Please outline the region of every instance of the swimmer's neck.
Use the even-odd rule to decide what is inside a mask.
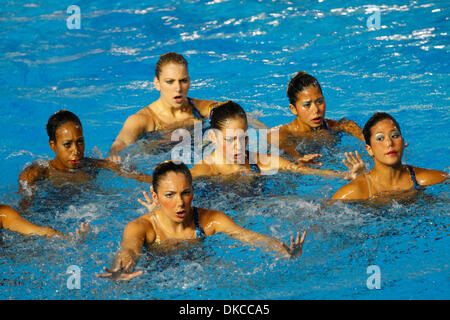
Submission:
[[[375,160],[374,168],[368,173],[373,179],[383,185],[388,185],[395,186],[400,180],[404,172],[404,166],[401,162],[395,165],[391,166],[385,165]]]
[[[214,151],[211,155],[211,157],[213,161],[213,165],[217,168],[219,172],[226,174],[233,173],[239,171],[248,167],[249,165],[248,152],[246,153],[245,162],[246,163],[228,163],[226,157],[218,152]]]
[[[191,229],[194,224],[193,219],[193,207],[190,207],[190,209],[184,218],[181,222],[176,222],[168,218],[166,214],[163,213],[161,208],[155,211],[154,216],[158,224],[160,229],[167,235],[177,235],[182,234],[187,229]]]
[[[297,116],[292,122],[288,124],[290,131],[297,133],[307,133],[315,131],[313,130],[315,129],[311,127],[306,124],[302,121],[301,120],[299,116]]]
[[[155,113],[159,115],[163,115],[171,117],[176,120],[177,116],[177,114],[182,113],[192,113],[192,107],[189,103],[187,97],[181,106],[179,107],[174,107],[168,103],[166,102],[161,98],[160,98],[148,107]]]

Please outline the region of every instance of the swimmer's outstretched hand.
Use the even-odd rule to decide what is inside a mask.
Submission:
[[[110,155],[105,159],[111,161],[117,164],[121,163],[122,159],[121,159],[120,155],[116,154],[112,154]]]
[[[110,269],[106,267],[103,267],[103,270],[106,272],[102,274],[98,274],[97,277],[102,278],[107,278],[114,281],[118,280],[123,281],[128,281],[137,277],[141,275],[143,273],[142,269],[141,271],[132,272],[132,271],[134,264],[133,260],[130,260],[123,268],[122,264],[122,260],[121,258],[115,268]]]
[[[90,223],[86,223],[82,222],[79,229],[76,229],[75,234],[75,239],[79,240],[80,241],[84,241],[87,234],[91,232],[91,228],[89,224]]]
[[[145,201],[138,198],[138,202],[149,210],[149,212],[152,212],[158,205],[153,202],[146,191],[143,191],[143,195],[145,199]]]
[[[304,231],[300,239],[300,232],[298,232],[294,243],[294,236],[290,236],[290,244],[289,246],[283,243],[283,245],[287,253],[286,256],[287,258],[297,257],[301,256],[303,244],[306,236],[307,231]]]
[[[301,157],[299,157],[295,162],[299,165],[303,165],[307,164],[312,165],[322,165],[322,163],[315,160],[323,156],[321,155],[323,154],[308,154]]]
[[[361,158],[357,150],[355,153],[349,152],[345,152],[345,157],[347,158],[343,160],[344,165],[350,170],[344,174],[344,179],[348,180],[352,180],[354,179],[365,172],[366,170],[365,164]]]

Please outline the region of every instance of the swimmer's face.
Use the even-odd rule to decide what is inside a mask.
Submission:
[[[81,126],[79,124],[72,122],[66,122],[57,129],[55,133],[56,142],[51,140],[49,143],[51,148],[55,153],[56,155],[54,162],[54,166],[59,169],[71,169],[79,167],[80,162],[84,155],[85,145],[83,133]]]
[[[248,126],[245,120],[240,118],[226,119],[223,127],[216,136],[216,150],[218,150],[222,153],[225,163],[234,163],[245,164],[245,154],[248,142],[248,134],[247,132]]]
[[[152,189],[152,195],[155,203],[161,205],[161,211],[171,220],[175,222],[182,222],[191,211],[191,205],[193,198],[193,188],[188,178],[184,174],[170,171],[159,181],[157,193]]]
[[[290,104],[290,109],[293,114],[304,124],[311,128],[316,128],[321,126],[324,120],[326,108],[325,100],[319,88],[310,85],[303,90],[297,94],[297,100],[295,105]]]
[[[168,63],[162,66],[159,76],[154,78],[154,83],[157,90],[160,91],[160,96],[163,102],[167,105],[175,108],[179,108],[185,104],[187,100],[187,96],[190,85],[190,80],[187,68],[184,65],[176,63]]]
[[[396,165],[401,164],[401,161],[404,149],[404,140],[399,130],[391,119],[384,119],[375,124],[371,129],[370,145],[366,145],[366,149],[370,156],[371,156],[377,161],[386,165]]]

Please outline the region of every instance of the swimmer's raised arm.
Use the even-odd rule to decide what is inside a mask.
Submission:
[[[48,176],[48,167],[45,167],[36,163],[33,163],[22,171],[19,176],[18,180],[19,188],[19,194],[23,196],[19,203],[19,208],[22,212],[26,212],[34,198],[35,195],[33,185],[38,181],[44,179]]]
[[[109,150],[110,155],[107,159],[115,161],[120,160],[118,153],[139,139],[140,136],[146,132],[150,132],[155,130],[155,126],[153,118],[149,115],[141,114],[139,112],[128,117],[119,133],[111,147],[110,152]]]
[[[304,166],[300,166],[285,159],[281,157],[274,155],[268,156],[269,161],[261,162],[257,162],[261,169],[266,170],[276,170],[289,171],[296,172],[308,175],[317,175],[325,177],[340,177],[349,180],[355,179],[360,174],[365,171],[365,167],[364,163],[359,156],[359,153],[356,157],[350,156],[346,152],[346,156],[348,161],[343,163],[349,168],[349,172],[344,172],[335,170],[325,169],[317,169]]]
[[[122,237],[121,249],[115,260],[113,265],[111,268],[103,267],[105,273],[96,275],[101,278],[108,278],[112,280],[130,280],[141,275],[144,271],[139,271],[133,272],[138,262],[144,245],[153,242],[156,237],[151,223],[141,217],[127,224]]]
[[[104,169],[107,169],[112,171],[123,177],[127,178],[131,178],[141,182],[150,183],[152,182],[152,176],[146,174],[140,173],[134,173],[128,172],[122,167],[118,164],[112,161],[100,159],[95,159],[89,158],[88,160],[90,161],[92,166]]]
[[[192,98],[191,99],[203,118],[209,119],[208,118],[210,117],[210,113],[212,109],[221,104],[222,102],[215,101],[211,100],[203,100]]]
[[[362,128],[357,125],[356,122],[342,118],[341,120],[337,121],[328,119],[326,120],[329,125],[331,130],[334,130],[344,132],[355,137],[364,142],[364,137],[362,132]]]
[[[215,210],[208,210],[208,213],[202,217],[207,220],[205,230],[206,235],[222,232],[233,238],[245,243],[259,246],[266,249],[270,249],[284,257],[301,256],[303,244],[306,236],[306,230],[300,239],[300,233],[297,233],[296,240],[291,236],[291,241],[289,246],[275,238],[266,236],[238,226],[234,221],[223,212]]]
[[[38,180],[44,179],[49,176],[48,175],[48,167],[45,167],[36,163],[33,163],[22,171],[19,176],[18,181],[19,179],[19,192],[21,195],[25,195],[28,187],[30,187],[35,184]]]
[[[55,236],[59,236],[63,238],[67,238],[71,236],[69,236],[55,230],[49,227],[43,227],[36,225],[25,219],[15,210],[11,207],[6,205],[0,205],[0,229],[7,229],[25,235],[34,235],[51,237]],[[80,229],[76,229],[76,236],[81,236],[90,231],[89,223],[82,223]]]
[[[267,140],[270,145],[274,135],[272,130],[279,130],[279,132],[274,136],[278,136],[278,148],[283,151],[289,156],[297,160],[294,161],[300,165],[309,164],[318,165],[322,165],[322,163],[315,160],[323,156],[320,154],[314,154],[300,155],[296,148],[297,146],[295,142],[288,137],[291,135],[288,130],[283,130],[285,129],[280,130],[277,128],[272,128],[268,133]]]

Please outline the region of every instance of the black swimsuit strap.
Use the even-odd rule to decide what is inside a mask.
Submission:
[[[188,97],[187,100],[188,98],[188,102],[192,107],[194,119],[195,118],[200,120],[203,119],[203,118],[199,110],[196,108],[194,103],[193,103],[192,99]]]
[[[194,222],[196,230],[197,237],[204,237],[205,235],[203,228],[201,227],[199,223],[199,219],[198,208],[196,207],[193,208],[194,212]]]
[[[411,177],[414,187],[414,189],[419,191],[420,190],[424,190],[425,188],[424,186],[420,185],[417,181],[416,177],[415,172],[412,166],[408,165],[406,165],[410,173]]]

